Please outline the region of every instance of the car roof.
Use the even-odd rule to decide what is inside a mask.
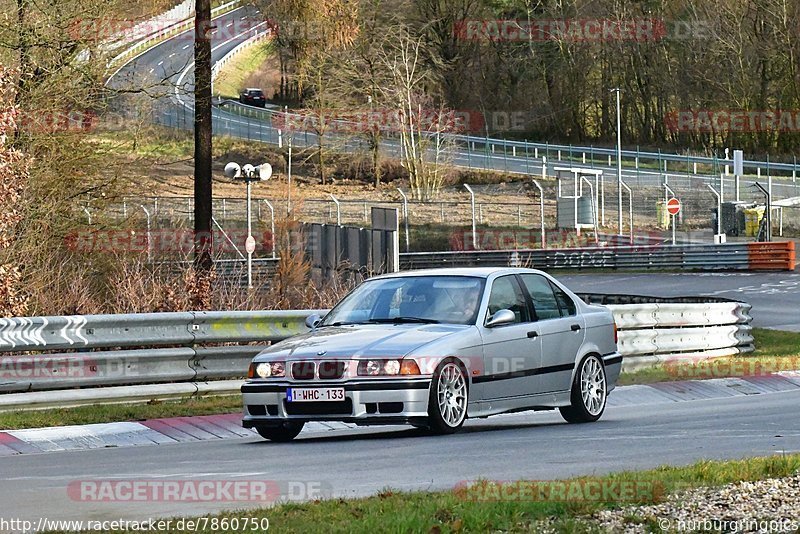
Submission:
[[[501,267],[461,267],[457,268],[440,268],[405,271],[380,275],[370,279],[376,279],[417,276],[469,276],[474,277],[487,278],[492,275],[499,274],[534,273],[541,273],[541,271],[525,268]]]

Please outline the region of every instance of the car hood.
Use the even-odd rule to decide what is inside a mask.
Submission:
[[[468,330],[472,326],[466,325],[356,325],[336,327],[323,327],[311,332],[290,338],[266,349],[257,356],[255,360],[282,359],[299,359],[374,358],[378,357],[397,358],[404,356],[425,345]]]

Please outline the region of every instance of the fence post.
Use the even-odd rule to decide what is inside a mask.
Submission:
[[[476,225],[475,202],[475,197],[474,192],[468,184],[463,184],[470,194],[471,200],[471,208],[472,230],[472,236],[473,250],[478,250],[477,238],[476,231]]]
[[[396,188],[398,192],[399,192],[403,199],[403,213],[405,233],[405,238],[406,252],[409,253],[409,234],[408,211],[408,200],[406,195],[400,188]]]
[[[146,216],[146,232],[147,254],[148,262],[152,262],[151,241],[151,214],[144,205],[140,205],[141,209],[145,212]]]

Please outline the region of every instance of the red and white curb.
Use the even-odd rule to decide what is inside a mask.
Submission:
[[[139,422],[121,422],[5,431],[0,433],[0,456],[71,450],[80,450],[187,442],[220,439],[232,439],[259,436],[255,431],[241,427],[241,414],[235,414],[181,417],[156,419]],[[332,423],[308,423],[304,429],[304,434],[351,428],[356,425],[330,422]]]

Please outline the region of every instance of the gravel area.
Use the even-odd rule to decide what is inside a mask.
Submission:
[[[698,488],[673,494],[660,504],[629,507],[616,510],[606,510],[599,512],[592,517],[592,523],[598,524],[603,530],[628,533],[661,532],[800,532],[800,473],[790,477],[737,483],[715,488]]]

